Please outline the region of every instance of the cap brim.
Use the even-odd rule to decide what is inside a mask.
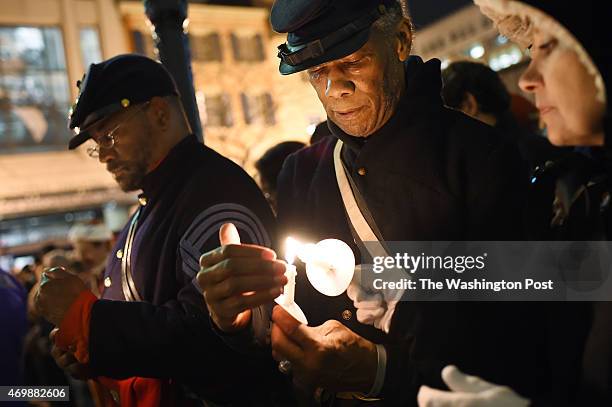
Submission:
[[[68,146],[69,150],[72,150],[78,147],[91,138],[91,136],[88,131],[83,131],[71,138]]]
[[[110,115],[119,111],[123,108],[120,103],[114,103],[104,107],[94,112],[89,114],[85,119],[83,123],[83,129],[76,135],[70,139],[69,144],[69,151],[76,148],[91,138],[90,129],[98,123]]]
[[[282,61],[280,63],[279,70],[282,75],[287,75],[299,72],[324,63],[343,58],[355,52],[365,45],[369,38],[370,30],[370,26],[352,36],[348,39],[330,48],[321,56],[307,61],[302,64],[296,65],[290,65]]]

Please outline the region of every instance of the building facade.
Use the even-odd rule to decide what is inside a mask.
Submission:
[[[307,141],[309,125],[325,120],[325,114],[308,82],[300,75],[282,77],[279,73],[275,47],[284,41],[283,37],[272,32],[269,23],[269,12],[267,8],[251,7],[234,7],[194,4],[189,5],[189,21],[185,28],[188,32],[190,44],[196,97],[204,131],[205,143],[241,165],[252,174],[254,163],[268,148],[282,141],[292,140]],[[150,25],[142,12],[142,4],[135,2],[122,2],[119,7],[127,29],[132,51],[155,58],[155,48]]]
[[[414,52],[427,60],[433,58],[441,59],[443,69],[451,62],[459,60],[470,60],[482,62],[490,66],[493,70],[498,72],[511,93],[526,95],[517,87],[518,77],[526,65],[528,58],[526,50],[522,50],[516,45],[503,36],[501,36],[491,20],[482,14],[477,6],[469,5],[446,17],[416,32]]]
[[[129,205],[135,201],[135,195],[121,192],[103,166],[80,150],[65,151],[70,134],[66,128],[68,108],[76,96],[76,83],[90,64],[125,52],[137,52],[156,58],[151,26],[146,18],[142,2],[121,2],[106,0],[0,0],[0,255],[25,252],[49,240],[62,240],[72,222],[107,215],[118,225]],[[278,72],[277,45],[284,41],[283,36],[271,32],[268,19],[269,9],[264,2],[261,7],[239,7],[189,4],[189,23],[184,25],[189,35],[196,93],[206,144],[243,166],[252,175],[255,161],[270,147],[282,141],[292,140],[307,141],[313,125],[325,119],[325,113],[304,75],[281,76]]]

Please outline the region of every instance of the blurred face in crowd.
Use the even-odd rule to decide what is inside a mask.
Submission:
[[[325,109],[328,117],[345,132],[350,135],[360,137],[367,137],[384,125],[394,113],[404,87],[404,73],[402,61],[406,60],[410,52],[411,38],[410,26],[407,19],[398,24],[395,39],[384,35],[375,28],[371,29],[370,39],[362,48],[346,57],[316,66],[307,70],[310,81]]]
[[[86,271],[104,264],[111,249],[110,241],[94,241],[78,240],[73,243],[74,251],[76,256],[82,263]]]
[[[597,100],[596,93],[595,79],[581,62],[576,52],[563,44],[554,36],[549,33],[536,29],[531,50],[531,62],[519,81],[519,85],[523,90],[534,94],[537,107],[546,126],[551,143],[559,146],[570,145],[580,145],[584,146],[603,145],[603,120],[605,109],[605,104]]]

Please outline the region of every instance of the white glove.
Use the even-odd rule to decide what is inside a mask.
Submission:
[[[442,378],[451,391],[444,391],[435,389],[422,385],[417,396],[419,407],[529,407],[530,401],[520,396],[507,386],[502,386],[490,383],[478,377],[464,374],[456,366],[448,365],[442,371]]]
[[[388,334],[393,314],[398,301],[396,300],[386,300],[382,292],[369,292],[365,290],[357,282],[351,282],[347,290],[347,295],[352,300],[357,311],[356,315],[359,322],[365,324],[372,325]]]

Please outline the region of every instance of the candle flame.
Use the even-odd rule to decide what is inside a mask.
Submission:
[[[300,247],[300,242],[295,239],[291,237],[287,237],[285,241],[285,258],[287,263],[289,264],[293,264],[294,262]]]

